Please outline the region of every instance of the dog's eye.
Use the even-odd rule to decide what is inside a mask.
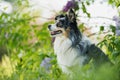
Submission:
[[[62,22],[59,22],[55,25],[58,27],[62,27]]]
[[[55,20],[57,20],[58,16],[57,17],[56,15]]]

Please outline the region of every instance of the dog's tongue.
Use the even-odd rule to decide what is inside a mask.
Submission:
[[[55,33],[55,31],[52,31],[51,34],[54,35]]]
[[[52,38],[52,43],[54,43],[55,39],[55,37]]]

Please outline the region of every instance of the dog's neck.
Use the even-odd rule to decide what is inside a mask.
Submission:
[[[65,53],[65,51],[67,51],[72,45],[72,43],[70,39],[63,36],[59,37],[56,37],[54,43],[54,49],[56,54],[61,53]],[[59,53],[59,51],[60,51],[60,52]]]
[[[83,64],[86,58],[86,56],[81,56],[81,53],[78,48],[74,48],[72,45],[72,41],[68,38],[61,36],[63,37],[57,37],[55,38],[54,47],[55,54],[57,55],[57,60],[59,65],[62,69],[62,70],[66,72],[66,68],[64,67],[69,67],[80,64],[80,65],[84,65]]]

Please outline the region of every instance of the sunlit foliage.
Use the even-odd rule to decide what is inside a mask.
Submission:
[[[110,32],[111,30],[112,34],[107,34],[101,42],[100,41],[98,45],[101,49],[105,48],[105,53],[107,54],[114,65],[112,66],[106,65],[108,64],[101,66],[98,70],[94,69],[91,63],[81,68],[75,69],[73,70],[75,71],[72,77],[61,72],[61,70],[57,64],[56,57],[54,54],[52,46],[51,39],[47,30],[48,23],[49,24],[53,22],[47,22],[42,25],[37,25],[34,23],[37,17],[38,19],[39,15],[37,15],[36,11],[32,11],[28,8],[32,7],[30,6],[28,1],[26,0],[6,0],[4,1],[9,1],[14,7],[12,13],[8,14],[4,12],[0,13],[0,80],[120,80],[120,38],[118,34],[116,37],[116,26],[111,25],[110,28]],[[90,15],[89,12],[87,12],[86,8],[86,4],[90,5],[95,1],[93,0],[78,0],[78,1],[79,2],[75,3],[73,7],[73,3],[72,6],[73,9],[74,6],[77,12],[80,8],[90,19]],[[119,0],[114,2],[114,0],[108,0],[108,3],[113,6],[119,7],[120,3]],[[100,31],[104,31],[104,26],[102,26],[101,28],[100,26]],[[49,67],[43,67],[47,65],[48,63]],[[80,4],[81,6],[79,9],[78,4]],[[68,10],[68,6],[66,4],[67,8]],[[76,4],[77,4],[76,8],[75,5]],[[118,27],[117,30],[119,30]]]

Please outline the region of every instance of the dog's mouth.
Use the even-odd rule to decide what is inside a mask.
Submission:
[[[56,30],[58,31],[51,31],[51,35],[54,35],[62,33],[62,31],[60,30]]]

